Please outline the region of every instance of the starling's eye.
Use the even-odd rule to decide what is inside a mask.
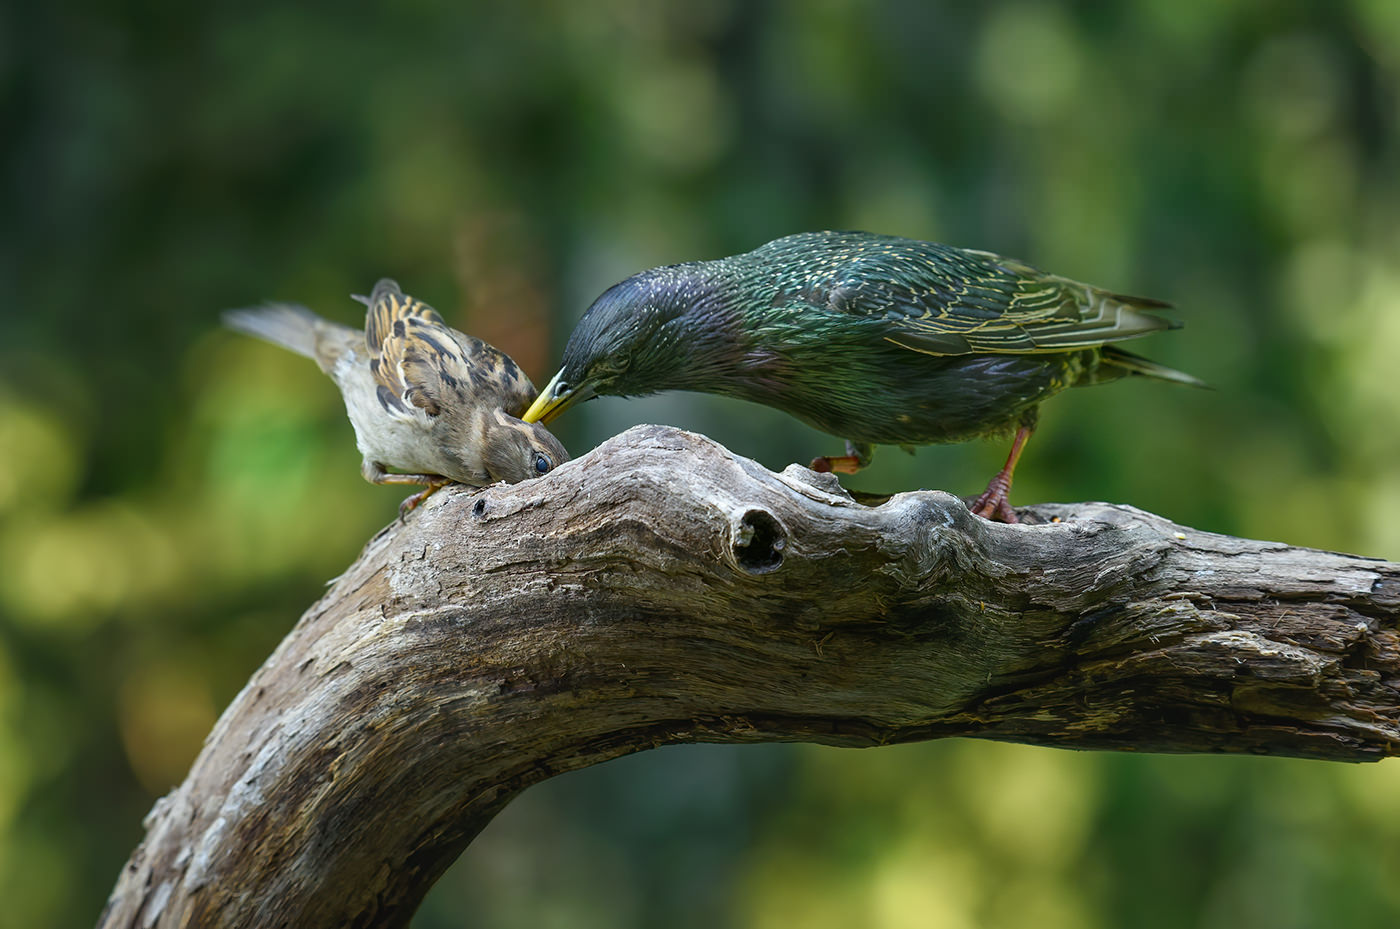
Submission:
[[[562,382],[557,383],[554,390],[554,396],[561,397],[566,395],[571,392],[572,388],[567,382],[560,381]]]
[[[545,474],[551,469],[552,463],[549,457],[543,454],[537,454],[534,464],[535,470],[540,474]]]

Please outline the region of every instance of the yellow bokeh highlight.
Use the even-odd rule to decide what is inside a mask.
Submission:
[[[1384,63],[1393,73],[1400,73],[1400,6],[1390,0],[1351,0],[1350,7],[1361,22],[1361,27],[1357,31],[1358,38],[1369,53]]]
[[[862,752],[822,749],[803,752],[801,807],[820,809],[820,821],[794,821],[772,845],[763,845],[752,854],[744,924],[759,929],[791,925],[836,929],[855,925],[894,929],[963,929],[967,927],[1034,925],[1075,929],[1096,924],[1077,886],[1078,872],[1097,813],[1101,782],[1099,761],[1092,755],[992,742],[954,742]],[[830,823],[860,824],[869,831],[854,835],[824,834]]]
[[[77,475],[81,452],[73,435],[64,425],[56,412],[25,403],[0,388],[0,516],[13,509],[28,508],[47,510],[62,506],[72,491]]]
[[[1367,821],[1393,837],[1396,842],[1400,843],[1400,762],[1391,760],[1358,767],[1332,779],[1345,803]],[[1400,853],[1400,844],[1396,848]]]
[[[124,501],[110,499],[67,513],[9,523],[0,536],[0,554],[8,568],[0,596],[19,621],[84,630],[98,625],[108,614],[175,588],[181,569],[176,542],[148,511]]]
[[[208,685],[199,674],[198,663],[178,660],[172,656],[135,669],[125,678],[118,695],[118,717],[122,743],[132,768],[143,787],[156,796],[163,793],[181,781],[214,723],[216,712]]]
[[[1059,877],[1034,877],[1030,878],[1014,878],[998,883],[995,892],[989,895],[982,917],[974,924],[980,929],[1022,929],[1029,926],[1038,929],[1092,929],[1100,924],[1079,888],[1077,881]]]
[[[60,837],[42,833],[22,835],[22,854],[13,855],[0,869],[0,898],[5,900],[5,925],[16,927],[39,927],[55,925],[49,914],[58,912],[74,893],[75,867]]]
[[[847,925],[862,924],[881,929],[977,929],[979,904],[987,892],[986,882],[989,876],[973,856],[962,850],[932,845],[926,837],[911,837],[912,841],[888,854],[873,876],[869,890],[868,922],[860,919]]]
[[[1358,427],[1364,424],[1371,428],[1357,428],[1357,439],[1376,450],[1391,451],[1400,446],[1400,398],[1394,360],[1400,348],[1400,269],[1396,263],[1400,256],[1398,252],[1394,254],[1367,256],[1361,270],[1363,283],[1355,309],[1357,320],[1357,337],[1348,347],[1350,362],[1345,369],[1346,385],[1350,390],[1354,406],[1349,404],[1359,415]]]
[[[0,645],[0,874],[9,870],[9,847],[3,840],[24,801],[33,777],[33,765],[22,734],[18,730],[19,715],[21,710],[19,683],[9,653]]]
[[[1062,8],[1042,3],[1016,3],[997,6],[992,9],[985,25],[975,63],[976,79],[987,98],[1008,119],[1024,123],[1038,123],[1051,121],[1075,105],[1083,75],[1084,63],[1072,28]]]
[[[1288,262],[1285,273],[1284,301],[1293,318],[1306,327],[1308,336],[1320,346],[1345,345],[1358,334],[1360,314],[1356,305],[1359,275],[1364,260],[1340,237],[1321,236],[1306,239],[1298,245]]]
[[[746,874],[747,891],[743,905],[743,918],[737,922],[748,929],[787,929],[798,925],[807,929],[845,929],[852,926],[871,925],[870,902],[858,875],[836,871],[824,871],[816,876],[801,855],[775,847],[754,862],[754,869]]]
[[[1016,862],[1030,871],[1053,871],[1078,854],[1086,839],[1089,817],[1097,787],[1096,767],[1091,756],[1004,743],[990,743],[965,752],[954,774],[967,804],[966,810],[987,842],[1010,862]]]

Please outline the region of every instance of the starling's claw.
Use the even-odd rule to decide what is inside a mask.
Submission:
[[[1004,473],[994,478],[986,491],[974,500],[968,507],[974,514],[990,520],[1011,524],[1020,522],[1007,498],[1009,487],[1009,480],[1003,480]]]
[[[837,473],[854,474],[858,472],[862,466],[857,456],[848,455],[846,456],[821,456],[813,459],[810,465],[811,470],[821,473]]]
[[[813,459],[810,468],[820,473],[836,472],[837,473],[853,474],[870,465],[874,452],[874,445],[854,442],[847,440],[846,445],[846,456],[823,456]]]
[[[1015,468],[1025,444],[1033,430],[1034,424],[1033,420],[1025,420],[1018,429],[1005,465],[1001,471],[991,479],[985,491],[970,504],[969,509],[975,514],[991,520],[998,520],[1005,523],[1014,524],[1020,522],[1007,500]]]

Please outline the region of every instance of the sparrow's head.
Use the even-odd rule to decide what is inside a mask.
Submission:
[[[485,431],[482,461],[491,480],[512,483],[542,476],[571,458],[557,438],[540,423],[527,423],[514,416],[498,410],[493,412],[489,428]]]

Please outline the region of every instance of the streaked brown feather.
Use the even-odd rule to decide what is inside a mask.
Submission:
[[[433,417],[440,416],[445,408],[481,404],[494,405],[515,416],[525,411],[533,397],[535,387],[511,359],[485,342],[452,329],[430,305],[404,294],[395,281],[388,278],[380,280],[365,303],[368,307],[364,340],[371,355],[371,372],[382,389],[380,401],[388,413],[397,416],[412,416],[414,407]]]

